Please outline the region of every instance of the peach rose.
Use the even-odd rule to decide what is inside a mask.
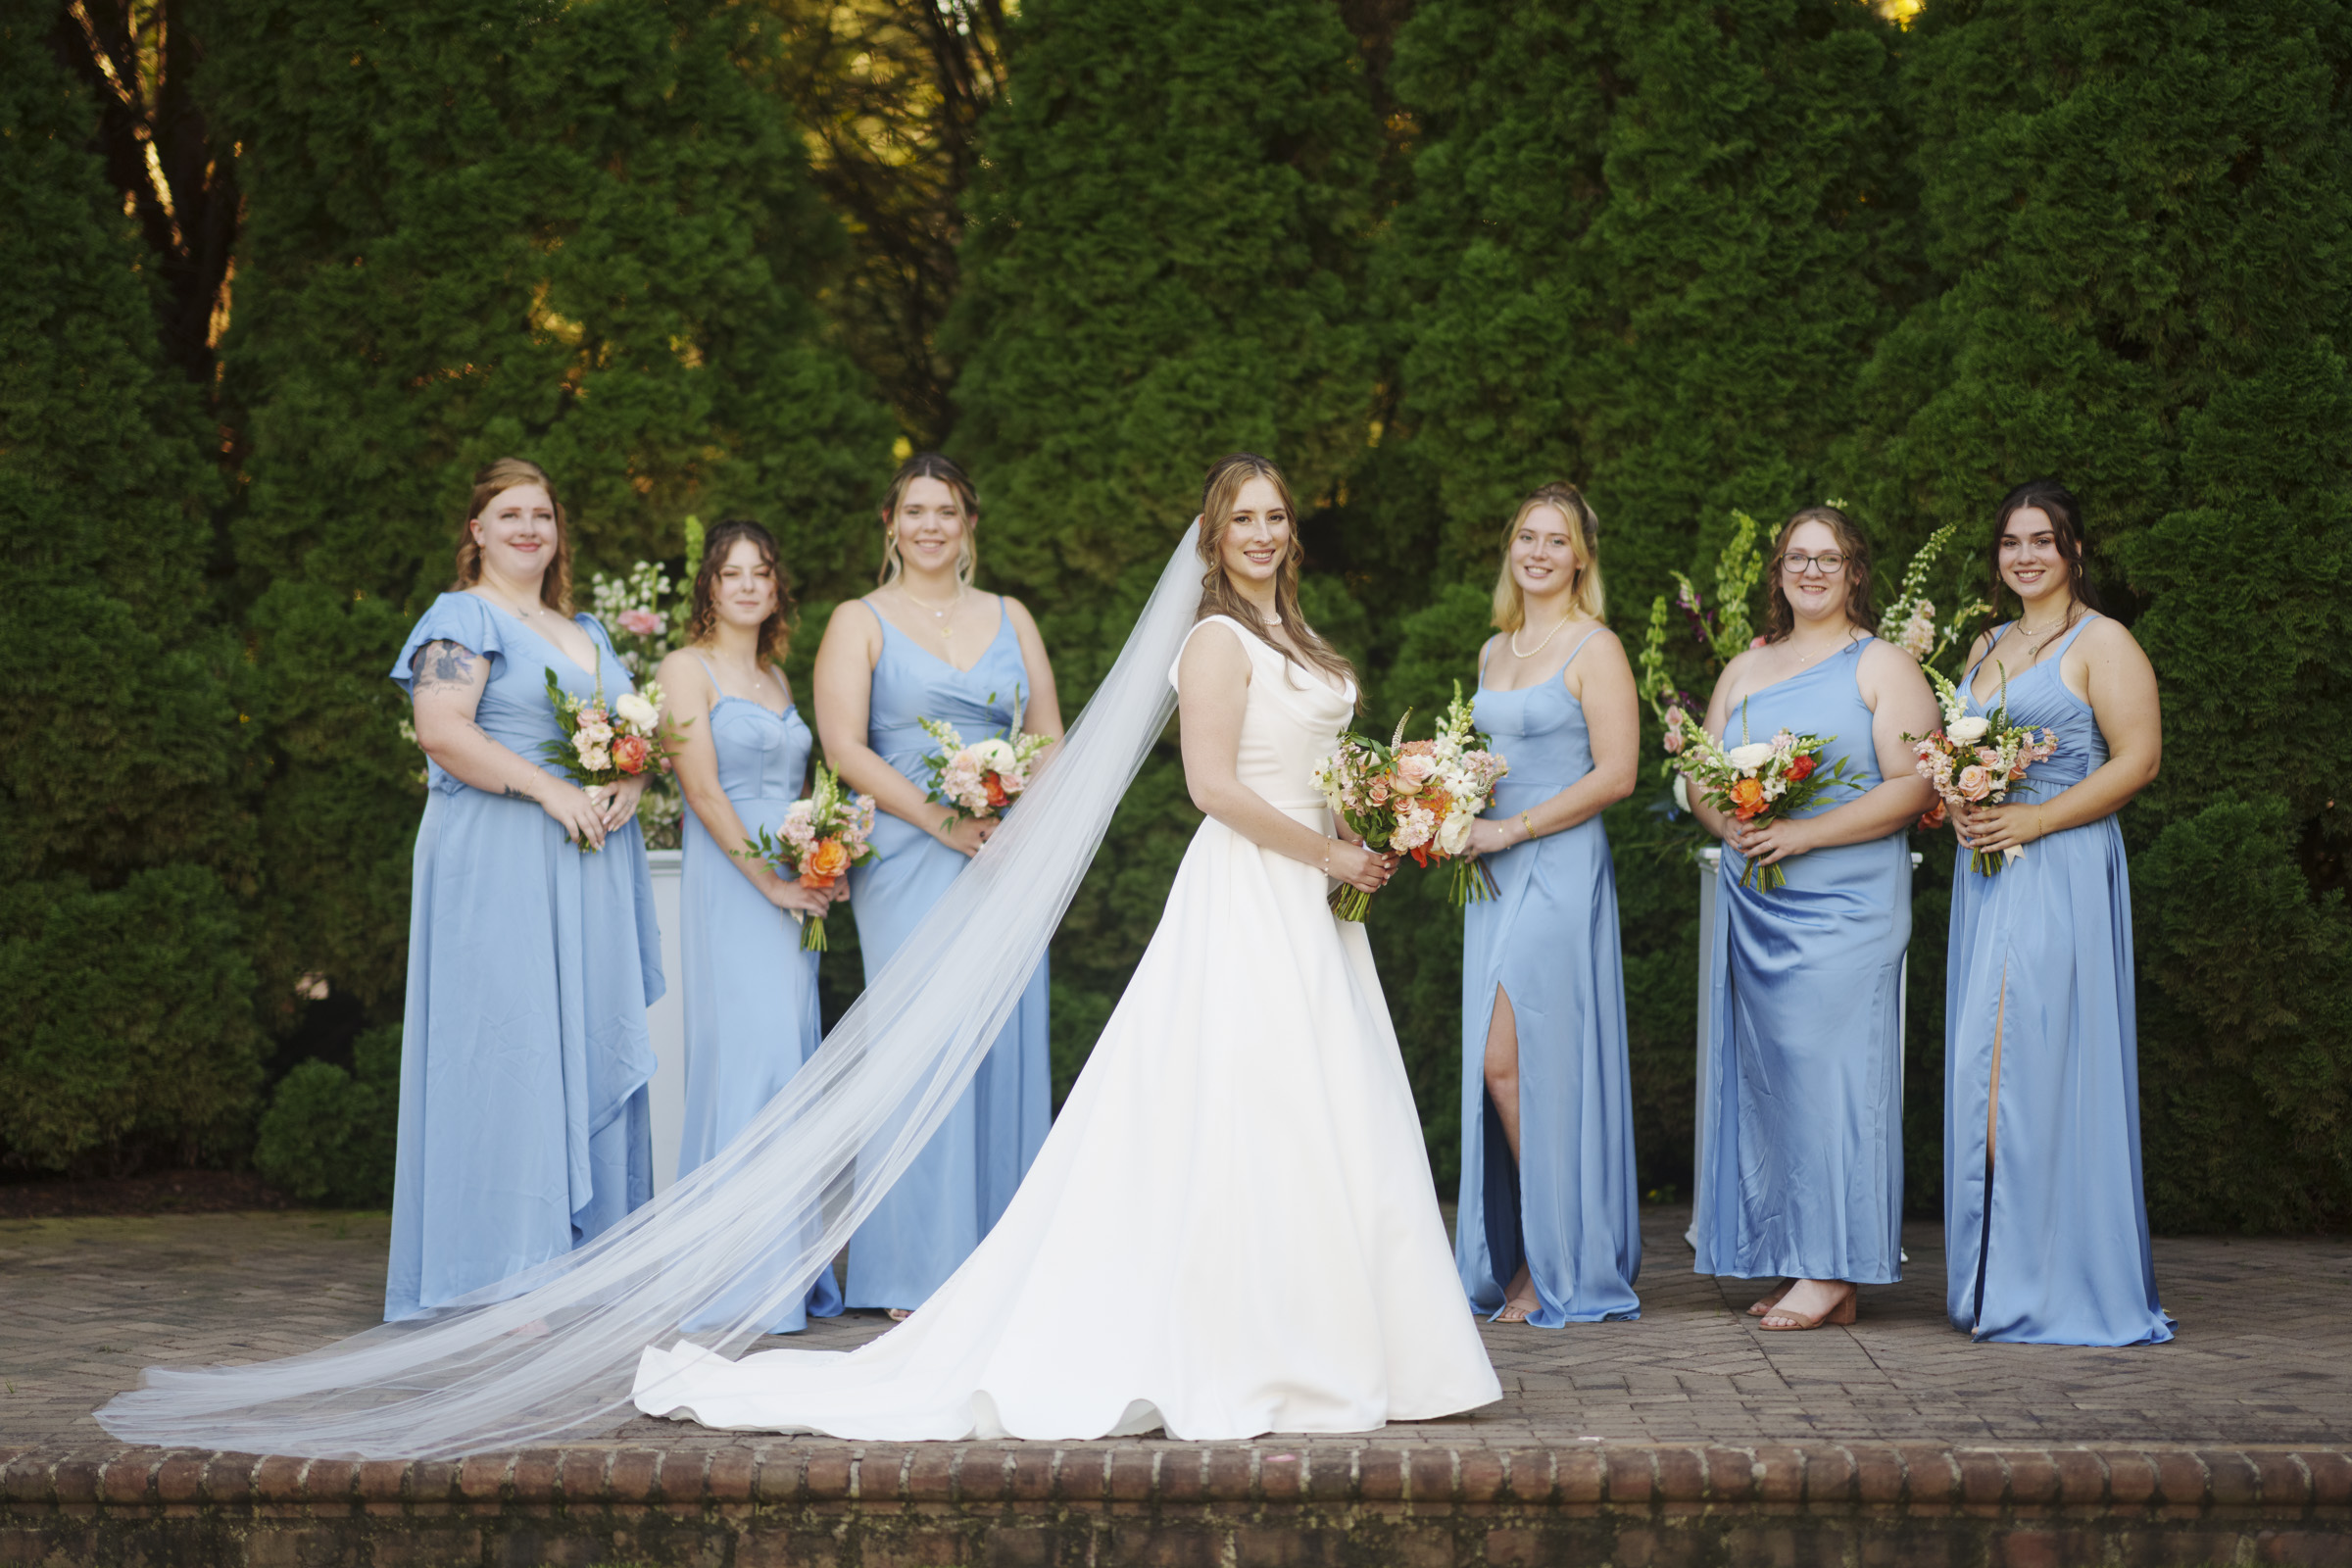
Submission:
[[[850,852],[839,840],[828,840],[819,844],[803,858],[798,881],[805,887],[819,889],[830,887],[849,868]]]
[[[1987,770],[1980,765],[1970,765],[1961,770],[1956,780],[1956,787],[1963,798],[1971,802],[1977,802],[1984,799],[1991,793],[1991,779]]]
[[[641,736],[622,736],[613,742],[611,749],[613,764],[622,771],[632,775],[642,772],[650,760],[651,748],[649,741]]]

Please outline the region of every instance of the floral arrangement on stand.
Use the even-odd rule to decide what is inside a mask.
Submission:
[[[877,804],[872,796],[845,791],[837,774],[821,761],[816,764],[814,790],[789,807],[777,832],[761,828],[737,856],[764,860],[781,875],[793,876],[803,886],[816,891],[832,888],[854,867],[878,858],[870,843]],[[792,916],[802,924],[801,951],[827,952],[825,915],[805,916],[795,912]]]
[[[590,608],[612,638],[616,655],[635,680],[643,682],[682,642],[691,608],[686,585],[677,585],[661,564],[638,561],[625,575],[592,574],[589,585]],[[671,774],[665,773],[645,794],[638,812],[649,850],[676,850],[682,843],[684,802]],[[705,530],[697,515],[688,515],[683,522],[687,586],[700,566]]]
[[[546,685],[562,737],[542,744],[542,756],[593,795],[627,779],[653,772],[657,776],[668,772],[675,737],[662,727],[660,684],[650,681],[607,704],[601,682],[590,699],[579,699],[564,689],[554,668],[546,670]],[[583,844],[583,851],[593,853],[595,847]]]
[[[1925,736],[1903,735],[1918,755],[1917,770],[1934,787],[1938,801],[1919,825],[1940,826],[1953,806],[2001,802],[2034,763],[2055,755],[2057,738],[2054,730],[2012,725],[2007,717],[2005,677],[1998,705],[1989,715],[1968,715],[1964,700],[1955,683],[1931,667],[1927,672],[1936,691],[1943,724]],[[1999,858],[1972,850],[1971,868],[1980,874],[1992,875],[2026,854],[2022,847],[2011,847]]]
[[[1462,698],[1459,681],[1431,740],[1403,741],[1409,709],[1387,744],[1352,732],[1343,733],[1334,752],[1317,764],[1312,780],[1334,811],[1372,850],[1409,855],[1424,868],[1434,860],[1451,862],[1450,904],[1455,907],[1495,896],[1497,889],[1491,869],[1480,860],[1461,858],[1475,822],[1491,806],[1494,787],[1508,771],[1507,762],[1474,727],[1472,706]],[[1343,918],[1360,922],[1368,914],[1372,894],[1343,883],[1330,896],[1330,906]]]
[[[967,743],[954,726],[939,720],[918,717],[918,723],[941,748],[921,760],[927,774],[927,799],[950,806],[955,820],[995,816],[1006,808],[1029,787],[1037,759],[1054,743],[1050,737],[1025,734],[1020,727],[1025,703],[1016,691],[1012,720],[1004,732]]]

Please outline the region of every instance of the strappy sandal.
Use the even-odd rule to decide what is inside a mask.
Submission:
[[[1809,1331],[1824,1326],[1841,1326],[1853,1324],[1857,1319],[1858,1288],[1849,1283],[1838,1302],[1823,1312],[1810,1318],[1777,1307],[1766,1314],[1759,1324],[1764,1331],[1780,1332]],[[1778,1323],[1772,1320],[1776,1317],[1786,1320]]]
[[[1533,1311],[1541,1308],[1541,1301],[1522,1304],[1506,1300],[1503,1306],[1499,1308],[1489,1321],[1496,1323],[1525,1323]]]
[[[1793,1279],[1784,1279],[1778,1287],[1746,1308],[1746,1315],[1760,1318],[1770,1312],[1788,1293],[1794,1286]]]

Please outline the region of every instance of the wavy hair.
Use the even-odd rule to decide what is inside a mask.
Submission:
[[[455,559],[456,575],[452,591],[465,591],[481,581],[482,549],[472,536],[472,525],[500,493],[513,488],[535,484],[549,495],[557,525],[558,541],[555,557],[540,579],[539,597],[544,606],[569,618],[572,613],[572,549],[567,514],[544,469],[523,459],[503,458],[481,468],[475,475],[465,518],[461,519]]]
[[[688,643],[701,646],[716,627],[715,595],[719,575],[736,542],[749,541],[772,571],[778,597],[775,607],[758,627],[757,661],[761,664],[780,663],[788,650],[795,607],[789,573],[780,558],[777,542],[765,527],[750,518],[729,518],[712,527],[707,534],[701,564],[692,584],[686,636]]]
[[[893,476],[881,510],[886,531],[883,564],[877,576],[877,586],[889,586],[905,570],[896,539],[895,515],[912,482],[929,477],[946,485],[955,494],[964,519],[956,565],[957,580],[967,588],[972,583],[977,562],[975,530],[979,510],[975,487],[960,466],[938,452],[917,453],[903,464]]]
[[[1868,542],[1855,522],[1839,509],[1825,505],[1799,510],[1785,522],[1777,534],[1770,559],[1771,583],[1763,632],[1767,643],[1781,642],[1792,634],[1796,618],[1786,591],[1783,564],[1791,535],[1801,524],[1820,521],[1831,529],[1845,560],[1843,570],[1846,581],[1845,615],[1850,624],[1875,634],[1876,622],[1869,612],[1872,576]]]
[[[1520,527],[1534,511],[1546,506],[1558,510],[1570,520],[1577,565],[1570,592],[1571,609],[1594,619],[1605,619],[1605,599],[1597,554],[1597,516],[1576,486],[1557,480],[1539,487],[1521,503],[1502,535],[1502,560],[1494,596],[1492,625],[1507,634],[1520,630],[1526,623],[1524,593],[1510,570],[1510,548]]]
[[[1301,657],[1267,634],[1260,612],[1229,580],[1222,562],[1221,544],[1241,489],[1253,478],[1263,478],[1274,487],[1291,521],[1291,539],[1276,577],[1276,618],[1297,642],[1307,662],[1345,681],[1354,681],[1353,666],[1307,624],[1299,606],[1298,584],[1305,552],[1299,538],[1297,508],[1283,473],[1270,460],[1250,453],[1236,453],[1216,461],[1203,479],[1197,553],[1206,567],[1196,620],[1218,614],[1227,615],[1283,655],[1286,663],[1298,662]]]

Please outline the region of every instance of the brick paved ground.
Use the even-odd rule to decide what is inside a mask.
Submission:
[[[1940,1237],[1933,1226],[1911,1227],[1909,1279],[1867,1292],[1854,1329],[1766,1335],[1740,1312],[1754,1291],[1690,1275],[1679,1210],[1648,1210],[1642,1321],[1549,1331],[1489,1325],[1485,1336],[1507,1392],[1503,1402],[1467,1419],[1390,1428],[1383,1440],[1509,1448],[1589,1442],[1760,1444],[1860,1442],[1976,1445],[2352,1445],[2352,1240],[2188,1238],[2157,1242],[2159,1285],[2182,1331],[2174,1345],[2121,1350],[1971,1345],[1943,1322]],[[0,1446],[80,1447],[107,1441],[87,1413],[152,1362],[201,1364],[293,1353],[372,1322],[380,1299],[385,1218],[291,1213],[0,1222]],[[737,1441],[642,1418],[614,1435],[624,1442],[687,1446]],[[846,1348],[883,1330],[881,1318],[856,1314],[819,1327],[797,1344]]]

